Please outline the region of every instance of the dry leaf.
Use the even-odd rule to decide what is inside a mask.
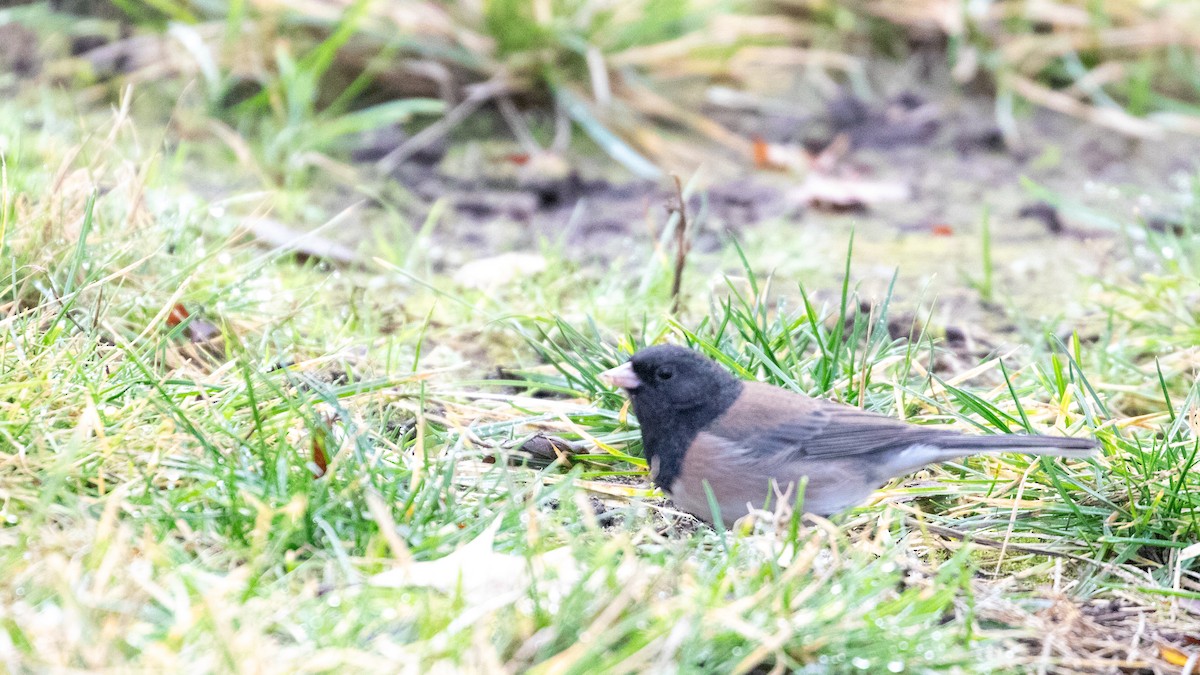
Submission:
[[[221,331],[216,325],[206,320],[198,318],[192,318],[190,313],[182,303],[176,303],[165,321],[168,327],[175,328],[186,320],[192,319],[184,329],[187,337],[194,342],[203,342],[219,336]]]
[[[1200,555],[1200,541],[1184,548],[1180,552],[1179,557],[1180,561],[1187,561]]]
[[[752,151],[754,163],[758,168],[787,171],[791,171],[799,173],[809,169],[813,159],[804,147],[797,145],[775,144],[766,142],[760,138],[754,138],[752,147]]]
[[[547,260],[539,254],[515,252],[507,252],[499,255],[473,260],[463,265],[454,275],[454,280],[458,285],[469,288],[490,288],[511,283],[517,280],[539,274],[547,268]]]
[[[537,458],[550,461],[558,459],[568,460],[571,455],[578,454],[579,450],[578,445],[560,438],[543,434],[537,433],[522,443],[519,449],[532,455]]]
[[[327,473],[328,467],[327,455],[325,450],[324,435],[320,433],[315,433],[311,440],[311,455],[315,470],[313,471],[314,479],[322,477]]]
[[[633,485],[603,481],[577,479],[573,482],[577,487],[602,495],[625,498],[652,498],[657,496],[654,490]]]
[[[792,197],[798,201],[819,208],[827,208],[837,210],[865,209],[873,205],[882,203],[904,201],[910,198],[911,192],[906,184],[895,182],[866,180],[855,178],[836,177],[810,173],[802,184],[792,193]]]
[[[434,589],[450,594],[460,590],[474,601],[493,599],[502,594],[518,595],[526,590],[532,581],[531,571],[538,576],[539,589],[554,588],[564,591],[574,586],[579,578],[579,570],[568,546],[534,556],[531,561],[522,556],[495,552],[492,545],[502,520],[498,518],[476,538],[440,559],[414,563],[375,575],[368,582],[374,586],[396,588],[416,586]]]
[[[214,323],[192,315],[182,303],[177,303],[172,308],[165,321],[166,325],[173,329],[184,323],[183,334],[191,344],[177,346],[178,353],[184,360],[199,363],[224,361],[225,355],[224,346],[221,331]]]
[[[242,221],[242,226],[257,239],[270,247],[293,252],[301,256],[316,258],[342,264],[351,264],[359,260],[356,252],[339,243],[312,233],[298,230],[275,220],[263,218],[247,218]]]
[[[1180,650],[1170,645],[1160,644],[1160,655],[1162,659],[1175,666],[1184,666],[1188,664],[1190,657]]]

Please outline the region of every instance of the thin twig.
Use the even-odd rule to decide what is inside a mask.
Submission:
[[[387,173],[392,171],[408,158],[446,135],[487,102],[508,91],[510,85],[506,79],[498,77],[472,87],[467,97],[458,105],[445,114],[441,119],[427,127],[377,161],[376,167],[380,172]]]
[[[509,96],[498,96],[497,101],[497,106],[502,116],[526,154],[533,155],[540,153],[542,149],[522,117],[520,112]]]
[[[672,314],[677,314],[679,310],[682,280],[686,259],[690,249],[690,245],[687,238],[688,218],[682,184],[678,175],[673,175],[676,191],[676,202],[668,206],[668,211],[678,215],[675,231],[676,239],[676,254],[671,294],[672,300]]]
[[[1153,122],[1133,116],[1123,110],[1110,108],[1100,108],[1083,102],[1067,93],[1044,86],[1029,78],[1010,73],[1002,82],[1018,95],[1036,104],[1062,114],[1075,117],[1095,125],[1109,128],[1132,137],[1155,140],[1161,138],[1164,132],[1163,128]]]
[[[564,154],[569,148],[571,143],[572,129],[572,121],[567,111],[557,97],[554,102],[554,134],[550,146],[550,150],[556,154]]]

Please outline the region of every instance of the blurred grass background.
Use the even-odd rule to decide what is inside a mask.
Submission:
[[[749,90],[772,73],[802,72],[818,81],[865,88],[864,57],[944,58],[957,84],[994,95],[997,120],[1007,134],[1017,133],[1013,116],[1024,105],[1042,106],[1138,138],[1159,138],[1167,131],[1200,134],[1196,44],[1200,12],[1194,2],[885,0],[836,2],[800,0],[493,0],[373,2],[367,0],[235,1],[122,0],[114,3],[61,1],[51,4],[65,11],[122,20],[141,29],[124,49],[108,44],[106,53],[120,53],[127,82],[182,73],[197,78],[211,112],[243,131],[253,130],[275,140],[264,151],[267,162],[326,148],[341,135],[394,123],[420,111],[453,126],[487,103],[545,111],[546,125],[513,132],[546,145],[554,134],[554,115],[563,115],[611,157],[639,175],[658,176],[660,166],[698,155],[687,147],[699,138],[745,162],[751,159],[750,141],[701,113],[703,86]],[[392,167],[421,147],[420,137],[386,156],[380,166]],[[166,46],[145,37],[165,31]]]

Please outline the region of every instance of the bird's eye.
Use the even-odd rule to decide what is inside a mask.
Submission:
[[[673,371],[669,369],[659,369],[656,374],[658,379],[664,381],[671,379],[673,376]]]

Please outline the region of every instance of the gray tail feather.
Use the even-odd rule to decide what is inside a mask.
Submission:
[[[949,457],[989,452],[1017,452],[1026,454],[1075,458],[1093,457],[1099,446],[1095,440],[1086,438],[1034,435],[1001,434],[1001,435],[961,437],[951,446],[944,447],[942,451]]]

